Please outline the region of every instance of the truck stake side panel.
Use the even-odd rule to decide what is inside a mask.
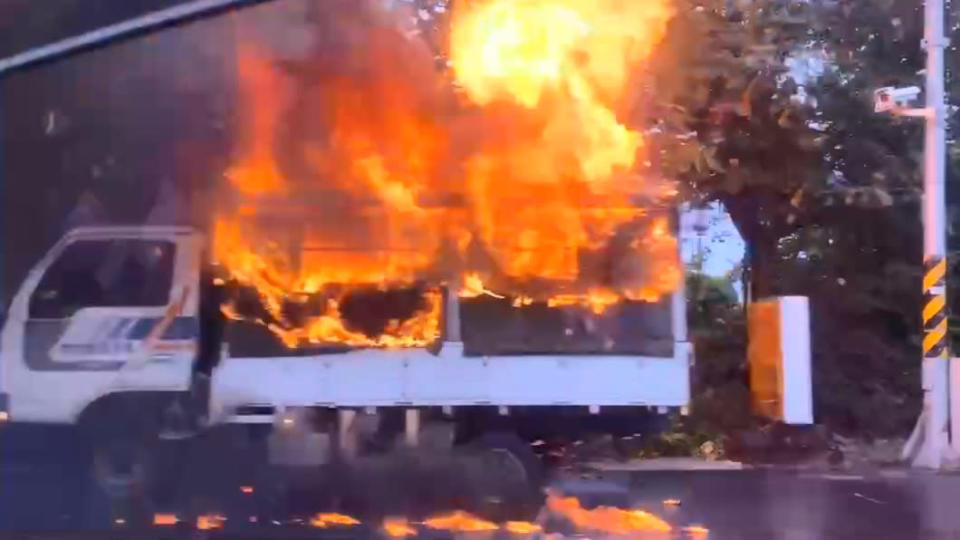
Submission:
[[[685,406],[689,400],[688,362],[685,344],[676,344],[676,358],[628,356],[515,356],[473,357],[463,356],[461,343],[445,343],[438,356],[423,350],[360,350],[345,353],[307,357],[266,358],[229,358],[214,372],[211,397],[213,417],[247,405],[358,407],[368,406],[567,405],[634,405]]]

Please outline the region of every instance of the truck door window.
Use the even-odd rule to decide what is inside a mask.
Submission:
[[[58,319],[70,317],[77,310],[86,307],[137,307],[162,306],[167,304],[172,280],[175,247],[172,242],[136,239],[116,240],[82,240],[69,245],[46,272],[30,300],[29,318]]]

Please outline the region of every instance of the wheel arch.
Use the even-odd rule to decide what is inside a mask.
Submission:
[[[156,430],[160,424],[163,411],[175,400],[179,392],[147,391],[118,391],[101,395],[81,408],[75,417],[74,423],[81,430],[91,434],[115,433],[119,430],[135,429],[142,433]]]

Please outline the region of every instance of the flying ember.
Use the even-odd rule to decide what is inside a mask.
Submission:
[[[464,1],[454,3],[444,50],[432,51],[420,32],[410,29],[410,13],[372,1],[339,3],[325,15],[336,23],[318,29],[317,43],[306,61],[282,63],[271,58],[269,47],[250,38],[237,48],[240,118],[234,163],[229,167],[213,230],[215,258],[229,277],[230,300],[223,311],[230,317],[262,323],[289,347],[328,343],[365,347],[410,347],[427,345],[439,337],[444,286],[466,297],[502,298],[519,309],[539,301],[551,307],[579,306],[597,314],[624,300],[651,302],[674,290],[680,278],[676,240],[659,206],[669,205],[667,183],[646,165],[646,147],[635,105],[645,62],[662,37],[672,13],[669,0],[634,2],[595,0]]]

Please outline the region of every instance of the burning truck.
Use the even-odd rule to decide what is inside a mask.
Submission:
[[[450,16],[442,55],[432,48],[402,9],[373,2],[330,2],[337,28],[318,37],[308,61],[279,63],[255,39],[236,48],[241,110],[234,161],[226,172],[206,234],[190,228],[153,226],[79,228],[66,234],[34,268],[16,295],[3,330],[2,413],[12,421],[80,424],[93,435],[100,474],[114,486],[135,481],[122,464],[163,438],[188,437],[219,427],[261,434],[271,464],[313,467],[355,459],[365,451],[417,447],[424,432],[445,432],[445,446],[478,443],[517,454],[532,478],[527,438],[549,435],[545,414],[601,420],[609,413],[683,407],[689,402],[689,356],[672,184],[657,175],[641,126],[644,64],[662,37],[672,13],[669,1],[487,0],[436,5]]]

